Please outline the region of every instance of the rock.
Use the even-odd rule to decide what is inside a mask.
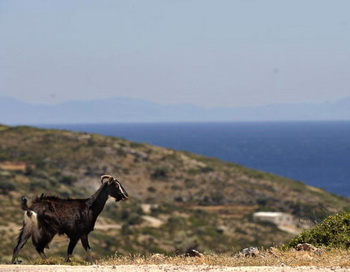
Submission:
[[[238,257],[256,257],[260,255],[260,251],[255,247],[249,247],[244,249],[235,256]]]
[[[198,251],[194,249],[190,249],[189,251],[188,249],[184,256],[187,257],[203,257],[203,254],[202,254]]]
[[[164,260],[165,256],[163,254],[155,253],[157,254],[153,254],[151,257],[152,260]]]
[[[317,247],[314,246],[308,243],[304,243],[302,244],[298,244],[296,247],[297,250],[300,251],[305,251],[314,252],[318,250]]]
[[[216,231],[218,232],[216,233],[223,234],[226,232],[226,227],[224,226],[220,226],[218,227],[217,227]]]

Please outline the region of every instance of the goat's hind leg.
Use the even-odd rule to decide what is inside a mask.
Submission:
[[[44,250],[47,246],[47,243],[43,242],[39,242],[39,243],[35,245],[37,251],[42,259],[42,260],[46,260],[47,258],[44,252]],[[34,244],[34,241],[33,242]]]
[[[46,260],[47,258],[44,252],[45,247],[46,248],[49,248],[49,244],[52,240],[54,236],[54,234],[41,232],[37,231],[38,232],[33,232],[32,239],[33,244],[42,259],[42,260]]]
[[[13,255],[11,263],[16,263],[16,260],[20,251],[23,247],[29,238],[30,238],[31,234],[31,230],[29,226],[24,225],[22,229],[21,230],[20,234],[18,238],[18,242],[16,246],[13,251]]]

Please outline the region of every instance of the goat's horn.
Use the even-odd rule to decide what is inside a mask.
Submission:
[[[113,180],[114,178],[110,175],[104,175],[102,176],[101,177],[101,183],[103,183],[104,179],[106,179]]]

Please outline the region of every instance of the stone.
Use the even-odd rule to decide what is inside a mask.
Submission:
[[[202,254],[198,251],[194,249],[192,249],[188,250],[185,254],[185,257],[203,257],[203,254]]]
[[[254,247],[249,247],[244,249],[235,256],[238,257],[256,257],[260,255],[260,250],[259,252],[258,248]]]
[[[162,254],[156,253],[155,255],[154,253],[151,257],[152,260],[162,260],[166,257]]]
[[[301,243],[303,244],[298,244],[296,247],[297,250],[300,251],[305,251],[314,252],[318,250],[317,247],[314,246],[308,243]]]

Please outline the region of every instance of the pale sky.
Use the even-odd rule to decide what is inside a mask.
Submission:
[[[9,96],[29,102],[42,103],[54,103],[70,100],[94,99],[121,96],[144,99],[161,103],[189,103],[205,107],[262,105],[274,103],[317,102],[342,98],[350,95],[350,0],[324,0],[216,0],[132,0],[90,1],[86,0],[46,1],[0,0],[0,96]]]

